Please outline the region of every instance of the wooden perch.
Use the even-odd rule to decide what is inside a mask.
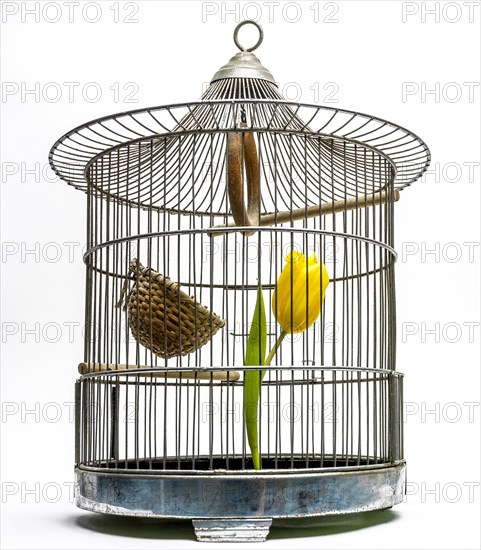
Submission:
[[[357,209],[370,207],[374,205],[386,204],[388,202],[396,202],[400,199],[400,194],[398,190],[394,190],[390,198],[385,191],[378,192],[371,194],[363,195],[356,197],[351,197],[346,200],[339,200],[313,205],[306,208],[301,208],[290,211],[288,210],[267,214],[260,216],[260,226],[270,226],[325,215],[334,214]],[[233,222],[226,225],[221,225],[215,226],[215,228],[236,227],[239,225]],[[214,232],[209,235],[214,236],[224,235],[226,233],[220,232]]]
[[[235,371],[217,371],[205,369],[201,371],[170,371],[160,372],[158,371],[150,373],[146,372],[138,373],[138,376],[148,377],[181,379],[204,380],[229,381],[235,381],[239,380],[240,376],[239,372]],[[81,375],[99,372],[107,372],[124,370],[128,370],[135,374],[134,370],[141,369],[152,369],[161,367],[152,367],[135,365],[96,363],[87,363],[83,362],[78,365],[78,370]]]

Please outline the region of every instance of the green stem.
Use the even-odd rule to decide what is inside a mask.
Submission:
[[[251,453],[255,470],[261,470],[259,450],[258,449],[258,406],[260,395],[261,384],[265,374],[264,370],[260,371],[257,370],[253,371],[246,371],[244,377],[244,406],[245,422],[249,446],[251,450]],[[279,337],[263,364],[267,367],[271,362],[287,333],[282,329]]]
[[[283,340],[287,334],[287,333],[283,328],[275,344],[269,353],[264,363],[264,366],[269,366],[279,347]]]

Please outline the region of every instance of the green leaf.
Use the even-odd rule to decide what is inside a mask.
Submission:
[[[265,359],[267,334],[266,333],[266,318],[264,301],[263,297],[262,288],[259,286],[257,294],[257,299],[246,348],[246,355],[244,363],[245,366],[260,366],[264,364]]]
[[[250,447],[255,469],[260,470],[260,459],[258,449],[258,405],[262,380],[266,371],[254,370],[256,371],[245,371],[244,376],[244,417],[248,441]],[[265,309],[261,285],[259,286],[254,314],[250,330],[246,348],[245,366],[259,366],[263,365],[265,360],[267,333]]]

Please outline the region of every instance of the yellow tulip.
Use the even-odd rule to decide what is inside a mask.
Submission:
[[[303,254],[293,250],[286,258],[286,264],[278,279],[272,298],[272,306],[273,312],[281,327],[281,332],[275,344],[263,362],[262,358],[265,352],[265,340],[266,334],[264,304],[260,287],[251,330],[248,341],[248,347],[244,364],[269,366],[283,340],[288,333],[300,333],[313,324],[319,315],[329,281],[327,270],[324,264],[319,263],[314,253],[307,260]],[[244,411],[247,436],[255,469],[259,470],[261,466],[258,438],[258,404],[261,385],[265,370],[260,371],[246,371],[244,381]],[[263,339],[259,344],[259,334]]]
[[[298,333],[303,331],[314,323],[319,316],[326,289],[329,283],[329,279],[326,267],[318,261],[315,252],[306,259],[303,253],[292,251],[286,258],[286,264],[278,279],[272,298],[272,310],[284,333]]]

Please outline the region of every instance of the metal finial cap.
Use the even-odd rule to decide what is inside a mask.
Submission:
[[[264,67],[256,56],[251,52],[259,47],[263,40],[263,29],[258,23],[252,20],[245,20],[238,24],[234,31],[234,42],[241,51],[231,58],[229,62],[220,68],[215,74],[211,82],[227,78],[256,78],[266,80],[275,84],[274,76]],[[257,27],[259,34],[259,38],[256,44],[250,48],[246,48],[241,45],[238,39],[238,33],[241,27],[247,24],[251,24]]]
[[[259,60],[253,53],[246,51],[241,51],[231,58],[231,60],[216,72],[211,82],[227,78],[256,78],[266,80],[275,84],[274,76],[263,66]]]

